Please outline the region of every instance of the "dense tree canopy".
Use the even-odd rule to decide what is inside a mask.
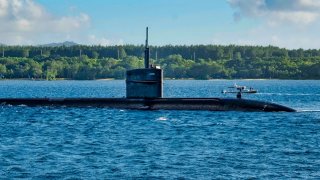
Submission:
[[[299,49],[289,50],[272,46],[263,47],[261,46],[239,46],[231,45],[227,46],[209,45],[177,46],[168,45],[166,46],[151,46],[151,63],[159,65],[164,69],[164,74],[166,78],[187,78],[202,79],[225,78],[268,78],[291,79],[320,79],[320,50],[307,50]],[[2,53],[0,55],[0,78],[33,78],[54,79],[58,78],[79,79],[89,79],[110,78],[123,79],[125,76],[125,70],[143,67],[143,62],[144,46],[125,45],[123,46],[77,46],[67,47],[63,46],[57,47],[25,46],[1,46]]]

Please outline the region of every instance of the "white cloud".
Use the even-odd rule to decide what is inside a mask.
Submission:
[[[274,13],[273,21],[280,21],[282,22],[289,21],[296,24],[302,23],[300,24],[309,24],[316,21],[320,14],[311,12],[297,11],[299,12],[279,12],[275,14]]]
[[[228,36],[231,42],[240,42],[240,44],[246,44],[242,42],[252,45],[274,45],[289,48],[313,48],[320,49],[320,40],[318,36],[318,32],[320,29],[320,0],[227,0],[230,5],[234,10],[234,20],[237,22],[233,25],[236,26],[242,23],[244,19],[250,19],[257,23],[256,24],[246,29],[233,34],[229,33],[224,33],[223,36]],[[221,40],[218,42],[227,42],[227,40]]]
[[[6,0],[0,0],[0,18],[5,17],[7,13],[8,3]]]
[[[79,42],[80,44],[95,45],[107,46],[114,45],[124,45],[125,43],[125,41],[123,39],[119,38],[107,38],[102,36],[98,36],[93,34],[89,34],[91,35],[79,37]]]
[[[86,40],[88,44],[95,45],[100,45],[104,46],[111,45],[111,41],[106,38],[98,38],[94,35],[90,35],[86,38],[88,39]]]
[[[299,29],[292,29],[291,27],[287,27],[279,26],[271,27],[265,24],[263,24],[249,30],[245,30],[234,32],[227,32],[216,33],[213,38],[212,43],[215,44],[220,44],[227,45],[231,44],[244,45],[250,45],[267,46],[269,45],[293,49],[301,48],[306,49],[320,49],[320,40],[318,36],[319,28],[316,28],[312,30],[307,30],[307,31]]]
[[[85,14],[80,14],[79,16],[75,17],[63,17],[59,19],[56,19],[52,20],[51,24],[49,24],[52,31],[53,30],[55,32],[71,32],[75,30],[81,30],[81,28],[87,28],[89,24],[90,20],[89,16]]]
[[[261,18],[274,23],[284,23],[305,24],[309,24],[315,22],[320,19],[320,0],[227,0],[230,5],[236,10],[234,14],[235,21],[244,17],[255,18]]]
[[[88,30],[90,26],[90,18],[86,13],[81,13],[76,16],[65,16],[59,17],[54,15],[50,13],[43,7],[32,0],[0,0],[0,29],[1,43],[10,44],[35,44],[44,43],[49,40],[62,41],[69,35],[71,34],[71,38],[86,30]]]

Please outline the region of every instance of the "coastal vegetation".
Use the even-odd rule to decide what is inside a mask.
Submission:
[[[320,50],[312,49],[308,50],[298,49],[290,50],[272,46],[241,46],[231,45],[227,46],[213,45],[204,45],[176,46],[168,45],[166,46],[151,46],[151,63],[161,66],[164,70],[164,77],[179,79],[183,78],[204,79],[215,79],[219,78],[230,79],[236,78],[265,79],[320,79]],[[64,46],[54,47],[30,46],[0,46],[0,78],[11,79],[22,78],[46,79],[50,80],[58,78],[85,80],[109,78],[124,79],[126,70],[143,67],[144,46],[131,45],[115,46],[87,46],[78,45],[69,47]]]

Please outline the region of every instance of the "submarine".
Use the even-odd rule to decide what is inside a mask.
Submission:
[[[60,107],[58,106],[85,107],[100,107],[126,109],[149,110],[197,110],[220,111],[250,111],[273,112],[295,112],[296,110],[285,106],[273,103],[255,100],[245,99],[241,98],[241,92],[237,94],[237,98],[167,98],[163,97],[163,71],[161,68],[150,65],[150,51],[148,43],[148,26],[146,29],[146,36],[144,56],[144,68],[129,70],[126,71],[126,97],[122,98],[0,98],[0,105],[25,106],[53,106]]]

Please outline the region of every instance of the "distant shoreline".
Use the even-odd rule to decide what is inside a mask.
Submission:
[[[182,80],[186,81],[190,80],[209,81],[236,81],[234,80],[241,81],[257,81],[276,80],[302,80],[300,81],[309,80],[320,80],[320,79],[275,79],[265,79],[261,78],[255,79],[250,78],[248,79],[201,79],[183,78],[179,79],[173,78],[164,78],[164,80],[170,80],[174,81],[177,80]],[[11,81],[9,80],[16,81],[20,80],[27,81],[68,81],[66,80],[73,81],[103,81],[122,80],[126,80],[124,79],[105,78],[99,79],[86,80],[84,79],[80,80],[78,79],[59,78],[58,78],[50,80],[44,79],[39,79],[21,78],[14,78],[10,79],[5,78],[1,79],[0,80],[1,81]]]
[[[106,78],[99,79],[85,80],[86,79],[81,80],[77,79],[61,78],[57,78],[49,80],[45,79],[37,78],[2,78],[1,80],[0,78],[0,82],[2,80],[18,80],[33,81],[60,81],[67,80],[82,81],[105,81],[116,80],[120,80],[122,79]]]

